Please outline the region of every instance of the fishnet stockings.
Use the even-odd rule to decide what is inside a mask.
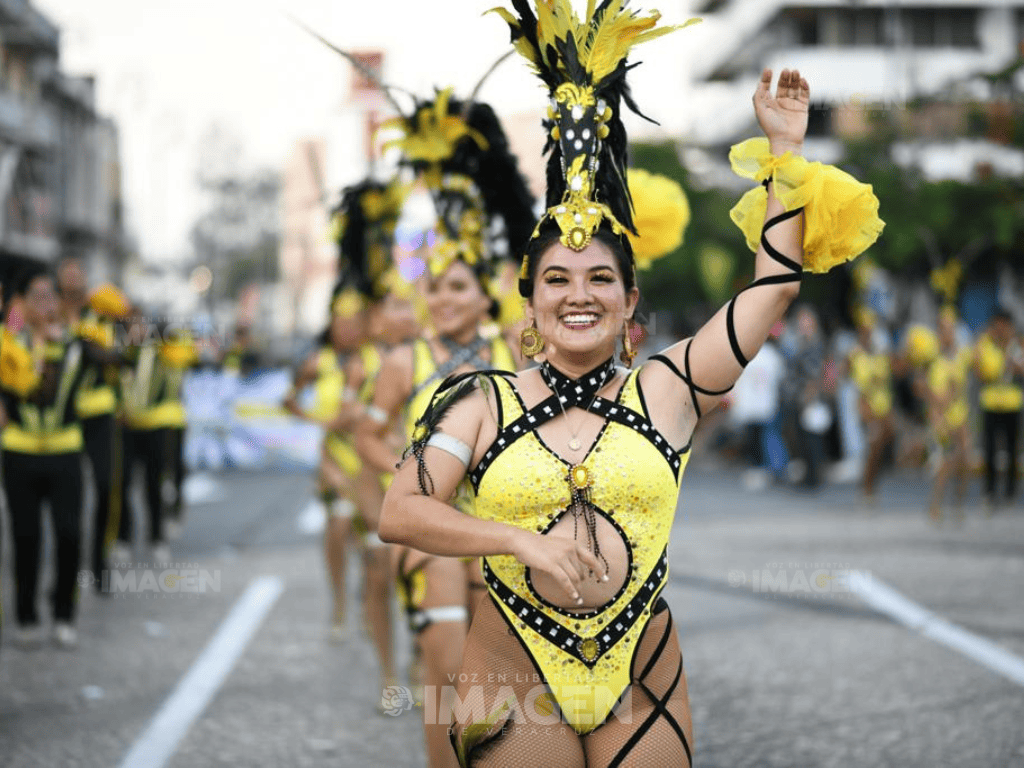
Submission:
[[[643,634],[632,666],[632,684],[619,707],[600,727],[582,737],[555,714],[546,718],[550,697],[535,666],[489,597],[479,604],[466,644],[456,707],[452,744],[465,750],[466,765],[475,768],[509,768],[530,765],[556,765],[571,768],[634,768],[689,767],[692,730],[685,676],[677,637],[664,602],[653,614]],[[503,713],[488,727],[479,725],[507,699],[517,710]]]

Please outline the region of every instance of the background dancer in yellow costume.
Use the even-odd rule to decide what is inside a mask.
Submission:
[[[349,356],[345,371],[349,386],[356,392],[361,414],[370,405],[383,358],[394,347],[415,337],[418,331],[411,300],[411,286],[399,277],[391,262],[395,228],[405,199],[406,189],[396,179],[388,184],[367,180],[344,190],[341,203],[335,213],[340,266],[347,282],[358,290],[366,304],[366,337],[357,354]],[[356,513],[352,522],[360,543],[363,567],[362,609],[366,628],[374,645],[380,666],[382,689],[397,683],[393,650],[392,609],[393,595],[390,562],[390,548],[380,540],[376,532],[383,495],[383,480],[369,463],[361,460],[360,471],[352,478]]]
[[[535,17],[526,1],[514,4],[519,16],[504,12],[516,46],[543,79],[552,97],[548,209],[526,249],[520,285],[533,326],[523,334],[524,348],[547,355],[543,365],[513,376],[470,376],[447,381],[423,417],[410,460],[400,469],[385,499],[381,537],[444,556],[483,555],[490,598],[480,602],[467,642],[453,743],[461,764],[477,766],[688,766],[692,731],[680,650],[666,602],[658,597],[668,578],[667,543],[694,426],[738,377],[798,292],[801,269],[823,271],[856,255],[874,241],[882,227],[870,188],[831,167],[808,163],[799,155],[807,125],[809,86],[797,72],[782,71],[775,96],[770,93],[771,72],[765,70],[755,96],[755,113],[767,136],[733,148],[735,170],[764,184],[746,194],[732,214],[756,253],[756,279],[695,334],[633,371],[615,365],[613,355],[622,337],[624,361],[633,360],[633,318],[638,299],[630,239],[633,223],[625,166],[626,137],[618,110],[631,104],[624,80],[630,48],[670,30],[654,28],[659,17],[624,11],[621,2],[590,3],[582,21],[564,1],[537,0]],[[446,503],[455,488],[468,478],[475,493],[471,516]]]
[[[487,104],[458,102],[445,90],[432,102],[420,103],[410,117],[401,119],[399,126],[406,136],[398,143],[406,161],[414,167],[433,198],[438,214],[423,284],[434,336],[399,348],[386,359],[375,392],[372,411],[360,428],[360,445],[366,460],[382,471],[393,471],[400,454],[385,441],[392,424],[403,422],[408,440],[416,421],[443,380],[453,373],[486,369],[513,370],[517,359],[500,334],[487,340],[481,330],[497,316],[498,303],[490,291],[494,283],[494,244],[490,232],[506,240],[505,251],[519,251],[533,226],[532,200],[495,114]],[[470,611],[484,591],[478,563],[437,557],[402,547],[395,556],[399,591],[424,668],[424,683],[439,690],[458,672]],[[428,763],[435,768],[452,763],[445,722],[426,724]]]
[[[954,307],[947,305],[940,310],[938,321],[938,333],[934,334],[928,329],[916,329],[911,332],[919,338],[915,345],[921,350],[917,356],[924,363],[923,390],[927,405],[930,436],[938,457],[929,508],[929,516],[935,522],[941,522],[943,501],[947,485],[953,483],[953,513],[958,522],[964,520],[963,504],[969,477],[969,456],[971,444],[969,417],[968,382],[973,353],[969,346],[959,346],[956,335],[957,314]]]
[[[343,278],[332,293],[329,324],[317,339],[317,348],[297,370],[293,387],[282,405],[294,415],[320,425],[325,430],[316,484],[327,518],[324,541],[324,552],[333,600],[329,638],[333,642],[344,642],[348,637],[346,606],[346,553],[356,507],[356,482],[362,470],[362,463],[347,433],[351,430],[363,409],[357,398],[359,383],[349,380],[347,367],[351,356],[356,354],[365,340],[365,302],[360,292]],[[297,395],[311,384],[315,389],[315,403],[311,409],[304,409]]]
[[[881,469],[885,448],[893,442],[894,435],[892,411],[893,406],[892,371],[891,355],[888,351],[878,350],[874,337],[876,322],[874,313],[866,308],[859,308],[856,318],[858,337],[857,344],[847,357],[850,375],[859,393],[859,411],[867,443],[867,450],[862,471],[862,497],[870,510],[876,505],[877,480]]]

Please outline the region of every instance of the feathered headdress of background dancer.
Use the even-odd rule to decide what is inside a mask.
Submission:
[[[397,286],[391,278],[393,270],[392,255],[396,227],[408,194],[408,187],[395,178],[388,183],[367,179],[343,189],[341,202],[334,212],[334,238],[338,246],[339,282],[369,302],[378,301]],[[350,309],[355,306],[351,298],[344,298]]]
[[[454,98],[452,88],[438,91],[431,100],[418,100],[412,113],[394,118],[381,125],[381,130],[397,129],[401,135],[385,144],[385,148],[396,147],[402,152],[402,163],[415,169],[432,196],[438,213],[438,233],[427,260],[432,275],[440,275],[457,259],[461,259],[483,277],[493,274],[496,259],[510,253],[518,253],[528,240],[534,224],[533,199],[496,114],[488,104],[476,100],[476,95],[487,76],[507,55],[488,70],[466,101]]]
[[[620,115],[621,103],[646,120],[631,97],[625,76],[631,67],[626,60],[632,48],[701,20],[692,19],[680,26],[656,27],[661,15],[655,10],[644,16],[626,9],[627,0],[588,1],[584,18],[579,18],[568,0],[534,0],[535,14],[528,0],[511,0],[518,16],[503,8],[492,9],[509,24],[515,49],[527,60],[549,90],[550,104],[544,127],[548,130],[547,210],[534,232],[535,237],[550,220],[558,225],[562,244],[581,252],[604,222],[614,234],[624,238],[627,232],[636,234],[626,168],[627,137]],[[527,276],[527,264],[524,258],[522,276]]]
[[[403,163],[415,169],[431,193],[438,212],[438,233],[427,260],[432,274],[439,275],[456,259],[463,259],[487,283],[494,270],[493,257],[518,253],[527,241],[535,220],[532,197],[495,113],[487,104],[477,101],[477,94],[488,77],[512,52],[503,55],[481,77],[466,101],[452,99],[452,89],[441,90],[430,100],[414,99],[414,109],[407,115],[395,97],[396,87],[385,84],[356,57],[335,45],[303,23],[293,18],[294,22],[347,60],[366,77],[376,84],[399,115],[381,124],[380,130],[398,129],[402,136],[383,145],[385,150],[396,146],[402,153]],[[503,230],[495,230],[495,221],[503,221]]]

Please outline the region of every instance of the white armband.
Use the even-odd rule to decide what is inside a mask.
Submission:
[[[389,420],[388,414],[382,409],[374,405],[370,405],[365,408],[365,413],[370,419],[379,424],[386,425]]]
[[[472,455],[472,449],[465,443],[459,439],[451,435],[440,432],[434,432],[428,439],[426,445],[436,447],[454,456],[468,468]]]

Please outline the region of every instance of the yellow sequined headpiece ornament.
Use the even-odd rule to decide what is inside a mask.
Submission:
[[[433,235],[434,239],[428,250],[427,263],[431,276],[438,277],[446,271],[455,260],[461,260],[471,267],[482,266],[481,260],[487,258],[487,244],[486,240],[487,218],[484,202],[478,187],[469,177],[457,174],[446,174],[438,180],[438,185],[430,190],[439,214]]]
[[[568,0],[534,0],[535,15],[525,1],[514,4],[519,17],[503,8],[492,9],[509,24],[515,49],[527,60],[549,90],[550,104],[545,126],[549,131],[549,179],[560,178],[556,189],[548,188],[548,208],[534,232],[535,237],[548,220],[556,222],[562,244],[578,252],[585,249],[604,221],[616,235],[636,232],[625,168],[626,136],[618,110],[621,102],[640,115],[629,94],[625,81],[628,55],[633,47],[699,21],[692,18],[682,26],[656,27],[661,15],[655,10],[645,15],[626,9],[626,0],[589,1],[585,15],[580,19]],[[524,259],[521,277],[526,278],[529,267]]]
[[[365,301],[362,295],[353,287],[349,287],[343,289],[333,297],[331,305],[331,317],[350,319],[356,317],[365,307]]]

